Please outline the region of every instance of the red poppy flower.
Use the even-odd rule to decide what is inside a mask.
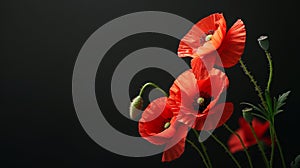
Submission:
[[[242,140],[246,147],[249,147],[253,145],[257,144],[256,140],[254,136],[251,131],[249,123],[242,117],[240,119],[239,117],[239,122],[240,128],[235,132],[239,134]],[[252,125],[259,141],[263,141],[265,144],[269,145],[271,144],[271,140],[270,137],[266,137],[265,134],[266,132],[269,128],[269,122],[260,122],[258,119],[254,118],[252,122]],[[229,139],[228,142],[228,146],[232,154],[233,153],[243,150],[243,147],[240,141],[236,135],[232,134]]]
[[[219,66],[227,68],[234,66],[237,63],[244,51],[245,44],[246,38],[246,32],[244,23],[239,19],[235,22],[231,28],[226,33],[226,22],[223,14],[219,13],[214,13],[202,19],[192,27],[190,31],[183,37],[179,45],[178,52],[178,57],[190,57],[194,58],[200,56],[204,60],[205,64],[213,63]]]
[[[233,111],[233,104],[228,102],[224,103],[219,100],[221,95],[227,88],[229,84],[229,81],[226,75],[221,71],[215,68],[208,72],[206,69],[200,68],[198,70],[199,75],[195,75],[191,70],[186,71],[179,76],[171,87],[169,99],[175,103],[180,108],[180,112],[178,115],[178,121],[198,130],[211,130],[216,128],[220,126],[226,122],[230,117]],[[196,76],[198,77],[196,80]]]
[[[168,99],[165,97],[164,97],[153,100],[144,111],[140,120],[139,121],[139,132],[142,137],[151,143],[157,145],[165,145],[165,150],[163,153],[162,160],[163,162],[167,161],[171,161],[178,158],[184,152],[185,142],[186,136],[189,128],[185,125],[176,121],[177,112],[178,112],[177,108],[168,103]]]

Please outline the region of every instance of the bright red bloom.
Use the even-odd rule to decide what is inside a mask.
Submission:
[[[208,65],[212,63],[219,66],[227,68],[234,66],[239,60],[244,51],[245,44],[246,38],[246,32],[244,23],[239,19],[235,22],[231,28],[226,33],[226,22],[223,14],[218,13],[214,13],[202,19],[192,27],[190,31],[183,37],[179,45],[178,52],[178,57],[190,57],[194,58],[200,56],[203,60]]]
[[[221,94],[226,90],[229,84],[229,81],[225,73],[215,68],[208,72],[205,68],[198,68],[196,76],[191,70],[186,71],[179,76],[171,87],[169,99],[175,103],[180,109],[180,113],[178,115],[178,121],[198,130],[211,130],[216,128],[220,126],[226,122],[230,117],[233,111],[233,104],[228,102],[225,103],[220,101]]]
[[[168,98],[164,97],[153,100],[144,111],[140,120],[139,121],[139,132],[142,137],[151,143],[157,145],[165,145],[165,150],[163,153],[162,160],[163,162],[167,161],[171,161],[181,156],[184,151],[185,145],[185,141],[188,130],[187,126],[181,123],[177,122],[176,117],[178,111],[176,107],[169,104],[168,102]]]
[[[242,117],[240,119],[239,117],[239,122],[240,128],[235,132],[239,134],[242,140],[245,145],[245,147],[249,147],[253,145],[257,144],[256,140],[253,134],[252,134],[250,126],[248,122]],[[266,132],[269,128],[269,122],[260,122],[258,119],[254,118],[252,122],[252,125],[259,141],[263,141],[265,144],[269,145],[271,144],[271,140],[270,137],[266,137],[265,134]],[[231,153],[234,153],[243,150],[243,147],[240,141],[236,135],[232,134],[229,139],[228,142],[228,146],[230,150]]]

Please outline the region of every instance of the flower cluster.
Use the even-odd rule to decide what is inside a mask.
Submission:
[[[269,44],[266,36],[259,38],[259,43],[266,53],[270,66],[270,74],[268,85],[264,93],[260,88],[241,59],[245,47],[246,39],[246,29],[243,21],[239,18],[228,30],[226,21],[222,13],[214,13],[198,21],[181,40],[179,44],[177,53],[179,57],[191,57],[190,65],[190,69],[184,72],[177,77],[167,93],[162,90],[154,83],[149,83],[145,84],[140,93],[132,102],[130,108],[130,117],[135,118],[140,117],[138,125],[140,135],[146,140],[155,145],[164,145],[165,150],[162,155],[162,162],[168,162],[178,158],[183,154],[186,142],[190,143],[199,153],[206,167],[212,167],[204,145],[199,141],[203,150],[199,150],[197,146],[191,141],[187,139],[188,132],[191,130],[198,136],[200,131],[208,131],[211,137],[221,144],[239,168],[240,165],[232,153],[244,150],[247,156],[250,167],[253,167],[251,159],[247,149],[251,146],[258,144],[261,150],[265,163],[265,167],[272,167],[275,141],[282,155],[278,139],[274,127],[274,116],[283,110],[280,109],[284,104],[289,92],[279,96],[278,98],[271,99],[269,89],[272,77],[272,64],[270,54],[268,51]],[[239,120],[240,128],[234,132],[226,123],[231,116],[234,110],[234,104],[231,102],[227,102],[224,96],[229,86],[229,80],[223,68],[229,68],[234,66],[239,62],[245,73],[254,85],[261,102],[258,106],[250,103],[243,103],[249,107],[243,111],[243,116]],[[143,110],[142,91],[147,86],[152,86],[158,88],[165,94],[165,97],[161,97],[154,100]],[[221,126],[227,128],[232,134],[229,139],[226,147],[216,136],[212,134],[212,131]],[[272,147],[271,157],[268,159],[265,154],[261,142]],[[283,155],[281,157],[284,168],[286,166]],[[265,132],[270,131],[270,137],[265,136]]]

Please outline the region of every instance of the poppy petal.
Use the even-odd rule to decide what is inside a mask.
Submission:
[[[163,152],[162,161],[163,162],[169,162],[176,159],[180,157],[184,151],[185,147],[185,142],[186,138],[182,138],[177,144],[167,150]]]
[[[191,67],[194,74],[197,80],[199,79],[203,79],[207,77],[208,75],[207,69],[205,65],[200,57],[196,57],[192,59],[191,62]]]
[[[228,31],[226,34],[220,47],[218,50],[221,60],[219,58],[216,62],[216,66],[217,65],[221,67],[228,68],[234,66],[240,59],[244,51],[245,44],[246,40],[246,31],[245,26],[242,20],[238,19],[235,23]]]
[[[242,144],[239,139],[235,134],[231,134],[229,138],[227,143],[228,145],[228,147],[231,153],[233,153],[243,150],[243,148]],[[244,133],[242,129],[238,129],[236,132],[241,138],[244,143]]]
[[[150,103],[146,109],[145,109],[139,122],[139,132],[142,137],[152,143],[158,145],[165,144],[168,138],[169,139],[170,138],[175,134],[176,130],[172,125],[167,129],[163,130],[164,123],[167,118],[171,118],[173,117],[170,108],[167,103],[167,99],[166,97],[162,97],[156,99]]]
[[[177,131],[175,136],[173,136],[171,140],[166,144],[165,149],[163,153],[162,160],[163,162],[168,161],[170,161],[176,159],[181,156],[184,151],[186,137],[189,130],[188,131],[188,126],[178,122],[176,123],[177,127]]]
[[[210,79],[212,86],[212,97],[218,97],[222,92],[228,88],[229,84],[229,80],[226,74],[218,69],[215,69],[215,68],[210,71],[209,70]]]
[[[222,13],[214,13],[210,15],[206,17],[205,17],[196,23],[196,26],[201,30],[204,32],[207,32],[212,30],[216,30],[219,26],[220,23],[218,22],[224,22],[225,20],[225,19]]]
[[[251,131],[249,123],[242,117],[239,118],[239,122],[240,128],[235,132],[239,134],[245,146],[248,147],[255,145],[257,142],[254,136]],[[270,137],[264,137],[264,134],[267,130],[269,126],[269,123],[267,122],[263,123],[261,122],[256,118],[254,118],[252,122],[253,127],[258,139],[261,141],[265,142],[266,145],[270,145],[271,144],[271,140]],[[232,134],[229,139],[228,142],[228,146],[231,152],[234,153],[238,151],[243,150],[243,147],[238,138],[233,134]],[[262,133],[259,132],[261,131]]]
[[[214,13],[202,19],[197,23],[196,22],[196,26],[204,32],[206,33],[210,31],[214,31],[213,34],[212,40],[211,40],[214,47],[217,48],[219,47],[226,32],[226,22],[224,17],[222,13]]]
[[[261,140],[268,146],[271,146],[272,142],[270,137],[265,137]]]
[[[226,30],[226,23],[223,14],[218,13],[214,13],[202,19],[194,25],[191,29],[182,39],[179,44],[178,51],[178,56],[181,57],[195,57],[207,54],[213,51],[214,51],[220,46],[224,36],[225,36]],[[200,39],[204,37],[205,38],[207,34],[206,33],[210,31],[214,31],[213,35],[210,41],[206,42],[202,45],[201,43],[200,45]]]
[[[220,47],[224,38],[226,34],[226,29],[227,29],[226,25],[226,21],[224,17],[223,16],[222,14],[222,18],[218,20],[218,27],[213,34],[212,39],[213,42],[216,49]]]
[[[183,106],[182,106],[178,115],[177,118],[178,121],[190,127],[193,127],[191,126],[195,124],[194,123],[197,117],[197,111],[191,112],[191,110]]]
[[[179,88],[180,93],[183,94],[183,93],[187,95],[188,96],[192,96],[195,94],[190,92],[192,91],[196,91],[197,86],[195,85],[197,84],[196,79],[194,73],[190,70],[188,70],[184,72],[179,76],[177,78],[174,82],[174,84],[173,84],[176,89],[174,90],[177,90]],[[173,90],[173,86],[171,86],[170,90]]]
[[[270,126],[269,122],[265,121],[267,122],[262,122],[260,121],[256,118],[254,118],[252,122],[253,127],[256,133],[258,138],[262,138],[266,132],[269,128],[269,124]]]
[[[177,103],[178,107],[184,106],[191,109],[193,108],[193,104],[192,104],[194,100],[192,99],[196,96],[199,95],[199,90],[197,84],[197,82],[195,76],[192,72],[192,70],[188,70],[184,72],[179,76],[177,78],[174,82],[170,89],[170,94],[169,98],[175,100]]]
[[[197,50],[200,45],[200,38],[206,34],[196,25],[194,25],[191,29],[181,40],[179,44],[178,51],[177,53],[179,57],[195,57],[197,56],[193,54],[195,54]]]
[[[211,130],[219,127],[222,125],[229,119],[233,112],[233,108],[234,108],[233,104],[229,102],[224,103],[220,104],[217,105],[208,112],[207,116],[201,117],[197,117],[195,123],[196,124],[192,127],[198,130]]]
[[[207,79],[199,80],[197,82],[200,93],[201,92],[208,94],[210,96],[211,96],[212,86],[212,84],[210,78],[205,78]]]
[[[197,26],[203,31],[206,33],[210,31],[214,31],[213,32],[211,39],[211,40],[204,42],[204,43],[201,47],[201,43],[199,46],[197,50],[196,54],[200,56],[205,56],[213,54],[213,55],[217,54],[216,50],[220,47],[226,33],[226,22],[224,17],[223,14],[221,14],[215,13],[203,19],[195,25]],[[206,34],[203,36],[206,37]]]

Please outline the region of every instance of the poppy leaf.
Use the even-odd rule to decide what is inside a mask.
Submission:
[[[264,116],[256,113],[252,113],[252,115],[263,119],[266,120],[268,119]]]
[[[283,110],[279,110],[274,114],[276,115],[282,112],[283,112]]]
[[[291,91],[288,91],[286,92],[281,95],[280,94],[276,102],[276,106],[274,110],[275,110],[275,114],[280,113],[277,111],[280,111],[280,109],[283,105],[287,104],[286,103],[287,98]]]
[[[295,161],[292,161],[291,166],[291,168],[299,168],[300,166],[300,155],[298,155],[295,159]]]
[[[264,108],[262,108],[259,104],[259,107],[256,106],[250,103],[244,102],[240,103],[242,104],[247,105],[251,107],[255,110],[262,113],[265,117],[267,117],[267,113],[265,112]]]

